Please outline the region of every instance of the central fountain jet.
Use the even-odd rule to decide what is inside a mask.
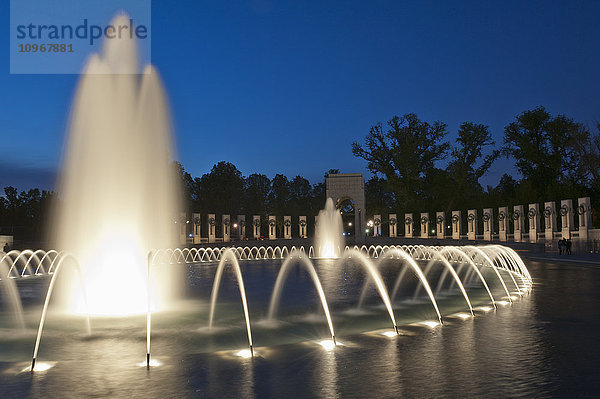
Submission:
[[[315,233],[315,248],[317,253],[317,257],[324,258],[339,258],[344,250],[343,225],[340,212],[336,209],[332,199],[327,197],[325,208],[319,212]]]
[[[171,124],[163,86],[156,70],[150,65],[140,68],[135,40],[125,35],[121,38],[106,39],[101,52],[90,57],[81,77],[72,107],[69,130],[59,188],[59,199],[54,214],[52,237],[53,244],[74,254],[81,266],[91,314],[108,316],[144,313],[147,308],[147,256],[150,249],[175,246],[174,216],[179,208],[178,187],[171,162],[172,158]],[[164,306],[170,283],[168,275],[153,278],[152,295],[154,309]],[[66,299],[71,311],[80,312],[85,311],[77,284],[71,284],[73,288]],[[127,22],[129,17],[120,14],[111,22],[114,26]]]

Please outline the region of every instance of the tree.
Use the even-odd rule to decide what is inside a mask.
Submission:
[[[290,184],[286,176],[277,173],[271,182],[271,190],[268,196],[267,201],[268,206],[267,207],[269,213],[278,217],[278,218],[282,218],[286,212],[290,197]]]
[[[244,208],[245,212],[250,215],[257,215],[266,216],[266,208],[267,198],[271,189],[271,183],[266,175],[254,173],[248,176],[245,180],[245,185]]]
[[[517,168],[525,180],[529,181],[537,196],[536,200],[545,200],[552,194],[556,194],[557,186],[567,181],[567,176],[573,173],[576,167],[573,152],[574,146],[581,129],[581,125],[563,115],[553,117],[541,106],[533,110],[524,112],[516,117],[505,129],[503,153],[515,159]]]
[[[310,213],[310,204],[312,189],[310,182],[306,179],[300,176],[296,176],[291,181],[289,185],[290,196],[289,215],[297,216],[302,215],[306,215]]]
[[[365,159],[369,170],[376,175],[385,176],[390,190],[394,192],[397,205],[415,206],[426,193],[427,189],[425,182],[426,178],[435,168],[435,162],[445,159],[450,145],[443,141],[447,133],[447,124],[437,121],[432,124],[419,120],[416,114],[410,113],[400,117],[395,116],[388,122],[386,128],[380,123],[372,126],[363,146],[354,141],[352,145],[352,151],[355,156]]]
[[[47,218],[49,214],[51,200],[55,197],[54,192],[42,191],[36,188],[18,193],[17,189],[9,186],[4,188],[5,198],[0,197],[0,219],[5,225],[0,227],[0,234],[3,233],[14,235],[16,239],[23,242],[32,241],[40,242],[42,236],[42,228],[47,225]]]
[[[199,192],[202,209],[220,214],[236,215],[241,211],[244,191],[244,180],[241,172],[230,162],[222,161],[213,166],[210,173],[203,175],[199,182],[200,188]]]
[[[394,196],[387,187],[387,183],[385,179],[374,176],[365,183],[365,195],[366,205],[369,215],[376,214],[380,214],[384,215],[390,212],[394,207],[395,201]]]
[[[450,207],[456,207],[475,206],[482,196],[483,190],[478,180],[486,173],[500,154],[500,150],[493,150],[490,154],[483,156],[484,151],[495,144],[490,133],[488,126],[471,122],[465,122],[460,126],[456,141],[457,145],[451,151],[452,159],[447,168],[448,176],[451,180],[453,185],[448,205]]]
[[[179,180],[179,185],[176,187],[181,187],[183,191],[182,194],[183,205],[185,210],[197,209],[199,205],[199,194],[198,190],[197,183],[191,176],[190,173],[186,172],[184,168],[180,162],[174,161],[171,166],[175,169],[175,175]]]
[[[577,159],[571,160],[575,167],[570,177],[579,184],[593,189],[600,192],[600,123],[596,124],[596,133],[592,134],[589,129],[581,125],[573,144],[573,153]]]

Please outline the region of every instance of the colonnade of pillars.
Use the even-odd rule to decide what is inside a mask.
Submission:
[[[214,243],[215,242],[228,242],[232,240],[239,240],[267,238],[272,241],[279,238],[290,239],[294,236],[301,238],[308,238],[307,216],[299,216],[295,227],[292,225],[292,216],[284,216],[282,223],[279,227],[276,216],[271,215],[267,217],[266,221],[267,225],[267,236],[263,237],[261,233],[261,228],[264,219],[257,215],[253,215],[250,221],[252,227],[247,227],[246,215],[237,215],[233,221],[229,215],[221,215],[219,220],[215,214],[208,214],[203,222],[200,213],[192,213],[191,221],[185,213],[181,213],[179,219],[174,223],[179,224],[179,229],[180,241],[184,242],[188,241],[197,244],[204,242]]]
[[[448,215],[444,212],[436,212],[434,216],[427,212],[418,214],[408,213],[404,214],[404,237],[434,238],[441,239],[448,238],[457,239],[466,238],[470,240],[481,238],[488,240],[498,239],[502,241],[511,240],[537,242],[541,237],[550,240],[557,238],[564,238],[571,239],[575,232],[579,238],[588,240],[592,222],[591,204],[589,196],[577,200],[576,207],[571,199],[562,200],[559,205],[552,200],[542,204],[514,205],[511,210],[508,206],[500,207],[495,211],[492,207],[483,209],[480,216],[478,209],[467,210],[464,218],[461,210],[452,211]],[[374,215],[372,220],[368,222],[374,236],[382,236],[382,220],[381,215]],[[389,214],[389,237],[399,237],[400,233],[396,214]],[[479,234],[479,223],[482,223],[482,235]],[[496,217],[498,222],[497,231],[494,222]],[[575,218],[577,218],[577,229],[575,229]],[[559,222],[561,227],[558,231]]]

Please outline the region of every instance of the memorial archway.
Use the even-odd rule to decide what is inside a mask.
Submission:
[[[365,219],[366,221],[365,208],[364,177],[359,173],[351,174],[329,174],[326,178],[326,196],[333,199],[337,209],[341,211],[344,224],[344,231],[351,234],[358,241],[363,241],[365,236]]]

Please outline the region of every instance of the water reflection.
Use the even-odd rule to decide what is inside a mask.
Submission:
[[[352,333],[351,325],[362,318],[336,313],[342,333],[337,337],[346,345],[327,352],[318,342],[329,337],[324,323],[307,323],[306,329],[299,329],[296,321],[286,332],[295,338],[292,343],[270,344],[272,330],[257,328],[256,335],[258,357],[246,360],[234,354],[245,347],[243,319],[239,312],[239,294],[233,280],[230,291],[231,302],[225,298],[220,309],[219,323],[224,329],[224,343],[189,326],[204,324],[207,310],[202,283],[191,291],[194,299],[187,310],[182,308],[179,317],[156,314],[155,357],[162,365],[147,370],[136,365],[145,359],[144,318],[123,321],[107,320],[99,323],[95,336],[89,340],[77,329],[61,330],[59,318],[51,318],[41,356],[46,361],[55,363],[53,367],[40,374],[19,373],[28,363],[12,360],[30,355],[31,335],[1,343],[0,382],[0,397],[149,397],[195,397],[292,397],[296,398],[381,397],[571,397],[592,396],[600,386],[595,373],[600,352],[596,341],[599,334],[600,270],[532,263],[530,268],[537,284],[531,294],[492,311],[477,311],[474,318],[447,317],[443,326],[403,325],[400,337],[381,334],[390,330],[384,316],[370,322],[374,329],[383,328],[376,333]],[[275,277],[266,266],[263,273],[248,273],[248,287],[273,286]],[[254,310],[266,309],[270,292],[254,291],[249,300]],[[303,295],[312,288],[310,279],[298,280],[299,286],[289,286],[288,296]],[[292,310],[293,314],[321,312],[318,301],[312,300],[310,309]],[[373,309],[373,314],[385,316],[384,309]],[[227,350],[221,353],[212,346],[224,345]],[[397,308],[397,314],[406,314],[409,309]],[[206,271],[194,270],[199,275]]]

